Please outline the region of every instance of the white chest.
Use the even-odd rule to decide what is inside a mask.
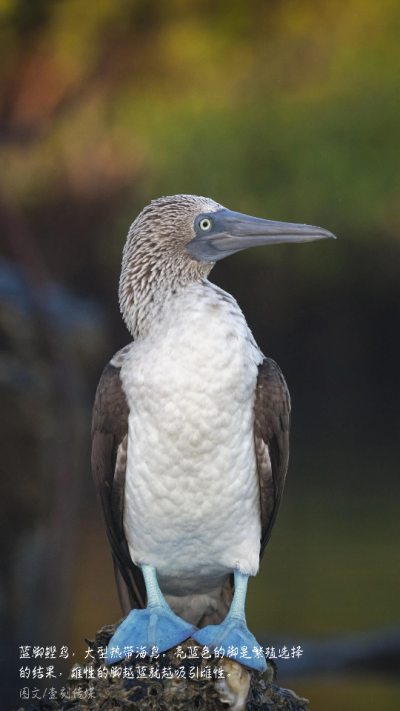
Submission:
[[[132,557],[136,563],[146,563],[155,567],[161,576],[217,577],[237,567],[249,574],[257,573],[260,541],[259,498],[253,435],[253,406],[258,367],[262,356],[235,301],[216,288],[198,284],[190,287],[169,305],[159,326],[145,339],[135,342],[121,371],[121,376],[130,409],[124,519],[125,530]]]

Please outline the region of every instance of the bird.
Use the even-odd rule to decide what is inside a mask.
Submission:
[[[262,354],[235,299],[207,278],[216,261],[248,248],[263,245],[336,238],[331,232],[320,227],[262,219],[229,210],[210,198],[182,194],[155,199],[141,212],[130,227],[123,253],[119,290],[120,310],[133,340],[113,357],[103,371],[95,397],[92,428],[92,470],[105,528],[111,548],[120,603],[125,617],[109,642],[106,663],[122,660],[133,644],[146,650],[148,656],[174,647],[190,637],[216,653],[235,658],[239,649],[248,651],[242,663],[261,672],[266,671],[265,657],[246,623],[245,606],[248,578],[256,575],[280,506],[289,458],[290,395],[279,365]]]

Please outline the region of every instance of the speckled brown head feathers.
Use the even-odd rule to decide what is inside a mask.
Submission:
[[[214,264],[202,262],[191,256],[184,246],[195,237],[193,224],[195,217],[203,212],[211,213],[221,209],[221,205],[208,198],[189,195],[176,195],[159,198],[143,209],[131,226],[124,249],[119,290],[120,307],[125,321],[132,335],[136,337],[143,332],[149,322],[159,310],[168,294],[190,282],[205,279]]]

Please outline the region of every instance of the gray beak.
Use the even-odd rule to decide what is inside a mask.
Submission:
[[[215,262],[234,253],[251,247],[270,244],[301,242],[307,242],[331,238],[336,239],[335,235],[323,228],[301,224],[270,221],[234,212],[224,208],[216,212],[198,215],[194,223],[195,237],[185,247],[191,255],[204,262]]]

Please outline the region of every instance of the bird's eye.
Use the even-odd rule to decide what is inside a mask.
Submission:
[[[203,218],[200,222],[200,228],[205,231],[211,228],[211,220],[207,218]]]

